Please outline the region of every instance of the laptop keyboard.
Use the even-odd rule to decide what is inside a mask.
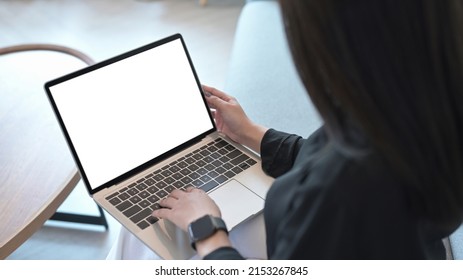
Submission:
[[[220,138],[171,163],[153,172],[122,189],[105,198],[140,228],[144,229],[150,225],[158,221],[158,219],[151,216],[153,210],[160,208],[159,201],[165,197],[175,189],[185,189],[190,186],[202,189],[207,192],[220,184],[225,182],[236,175],[257,163],[257,162]]]

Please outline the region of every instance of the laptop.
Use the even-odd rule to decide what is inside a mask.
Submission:
[[[151,216],[152,211],[160,207],[158,202],[173,190],[193,186],[205,190],[221,208],[222,216],[229,230],[264,210],[264,199],[273,179],[263,173],[259,156],[248,149],[232,141],[218,132],[184,41],[180,33],[171,36],[45,83],[45,90],[90,196],[106,211],[162,258],[167,259],[188,259],[194,255],[187,234],[166,220],[159,220]]]

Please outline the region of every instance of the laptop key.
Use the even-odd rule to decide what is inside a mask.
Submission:
[[[238,166],[242,169],[245,170],[249,168],[251,166],[249,165],[248,164],[244,162],[245,163],[242,163]]]
[[[150,225],[149,222],[145,221],[141,221],[141,222],[137,224],[138,227],[143,230],[144,229],[148,227]]]
[[[179,162],[177,166],[181,169],[183,169],[189,166],[188,165],[188,164],[182,161],[183,162]]]
[[[206,162],[202,160],[198,160],[196,163],[196,165],[199,165],[197,166],[202,167],[206,165]]]
[[[116,206],[116,207],[119,211],[123,211],[130,207],[131,205],[132,207],[132,203],[129,201],[125,201],[123,202]]]
[[[171,176],[176,180],[179,180],[184,177],[183,176],[181,173],[175,173]]]
[[[159,201],[159,198],[155,195],[153,195],[149,197],[148,200],[149,201],[152,203],[157,203],[155,202]]]
[[[148,185],[149,186],[153,185],[154,183],[155,185],[155,181],[153,179],[149,179],[144,182],[144,183]]]
[[[235,167],[231,170],[234,172],[237,174],[238,174],[243,171],[240,167]]]
[[[222,167],[219,167],[214,170],[214,171],[220,174],[222,174],[226,172],[227,170]]]
[[[198,173],[194,172],[193,171],[190,175],[189,174],[190,178],[194,180],[199,178],[200,176]]]
[[[170,170],[166,170],[160,173],[165,177],[168,177],[172,175],[172,172],[168,171]]]
[[[146,198],[151,195],[146,191],[144,191],[138,194],[141,198]]]
[[[186,168],[185,168],[181,170],[180,169],[180,173],[185,176],[186,176],[192,172],[190,169]]]
[[[209,155],[210,153],[210,152],[206,150],[202,150],[200,153],[201,155],[205,157]]]
[[[226,163],[231,160],[227,157],[225,156],[223,156],[218,159],[218,160],[222,162],[222,163]]]
[[[171,184],[176,180],[171,177],[169,177],[164,180],[164,181],[167,185]]]
[[[196,171],[199,167],[195,164],[191,164],[191,165],[187,167],[192,171]]]
[[[153,224],[157,222],[159,219],[155,217],[151,216],[149,216],[146,220],[149,224]]]
[[[223,175],[221,175],[215,178],[215,179],[218,183],[222,184],[220,183],[223,183],[229,179],[225,176]]]
[[[215,171],[211,171],[208,173],[206,174],[212,178],[214,178],[220,175]]]
[[[120,193],[116,192],[106,197],[106,200],[110,201],[110,200],[115,197]]]
[[[222,148],[228,145],[229,144],[225,141],[221,139],[217,139],[215,144],[217,147],[221,147]]]
[[[193,180],[192,185],[198,188],[202,186],[204,183],[204,182],[199,179],[198,179],[194,181]]]
[[[193,180],[192,179],[188,177],[185,177],[181,179],[181,182],[185,184],[188,184],[192,182]]]
[[[215,152],[210,155],[210,156],[215,159],[217,159],[221,157],[222,156],[218,153]]]
[[[139,191],[137,188],[132,188],[128,190],[127,193],[133,196],[134,195],[135,195],[140,192]]]
[[[226,168],[224,169],[229,170],[233,168],[234,166],[233,165],[229,163],[225,163],[223,166],[223,168]]]
[[[144,183],[140,183],[142,184],[138,184],[136,187],[137,189],[141,191],[142,190],[146,189],[148,186]]]
[[[109,200],[110,203],[115,206],[121,202],[121,200],[119,198],[115,197],[113,199]]]
[[[229,144],[228,144],[224,146],[225,149],[229,151],[232,151],[237,149],[233,146]]]
[[[207,156],[203,158],[203,161],[207,163],[210,163],[214,161],[214,158],[210,157],[211,156]]]
[[[162,189],[166,187],[167,185],[165,182],[161,181],[162,182],[159,182],[155,185],[160,189]]]
[[[130,185],[119,191],[121,192],[125,191],[127,189],[132,187],[136,185],[136,183],[131,183]]]
[[[211,171],[215,169],[217,167],[211,164],[209,164],[203,167],[209,171]]]
[[[233,159],[229,162],[231,162],[231,164],[237,165],[244,161],[246,161],[249,157],[246,155],[243,154],[237,157],[238,158]]]
[[[204,182],[207,182],[211,180],[212,178],[209,176],[207,175],[205,175],[201,177],[200,180]]]
[[[179,171],[180,169],[178,166],[174,165],[175,166],[171,166],[169,169],[170,172],[175,173]]]
[[[213,162],[212,161],[212,165],[216,166],[214,167],[219,167],[223,165],[223,163],[221,161],[217,160]]]
[[[257,163],[254,159],[251,158],[247,160],[246,163],[247,163],[251,166]]]
[[[210,152],[216,152],[217,151],[217,147],[216,149],[215,145],[212,145],[207,148]]]
[[[131,196],[126,193],[122,193],[117,197],[120,199],[123,201],[124,201],[130,198],[130,197]]]
[[[205,168],[201,168],[197,170],[197,173],[201,175],[204,175],[208,173],[208,172]]]
[[[228,177],[228,178],[232,178],[234,176],[236,176],[234,175],[236,174],[231,171],[227,171],[224,175]]]
[[[141,207],[137,205],[133,205],[133,206],[123,212],[124,215],[129,218],[140,211],[141,210],[143,209]]]
[[[152,210],[148,208],[146,208],[130,218],[134,223],[138,223],[139,221],[143,220],[152,214]]]
[[[141,201],[141,198],[137,196],[134,196],[129,199],[133,204],[135,204]]]
[[[184,176],[179,173],[177,173],[172,176],[174,178],[174,182],[172,184],[176,181],[177,181],[183,178]]]
[[[158,174],[152,177],[152,178],[157,181],[162,181],[160,180],[164,179],[164,176],[160,175],[162,174]]]
[[[169,194],[164,190],[161,190],[156,193],[156,195],[160,198],[162,199],[163,198]]]
[[[197,160],[203,159],[202,158],[203,156],[201,154],[197,153],[193,155],[193,158]]]
[[[185,184],[184,183],[180,181],[177,181],[173,183],[173,186],[178,189],[182,188]]]
[[[192,158],[189,158],[185,159],[185,162],[189,164],[193,164],[196,160],[195,159],[191,157]]]
[[[159,192],[159,188],[155,186],[151,186],[153,187],[150,187],[146,190],[150,193],[153,194],[157,192],[158,190]]]
[[[227,157],[230,157],[228,158],[233,159],[241,154],[242,153],[238,150],[235,150],[231,151],[228,155],[227,153]]]
[[[200,188],[206,192],[207,192],[212,189],[219,185],[219,183],[213,180],[212,180],[208,182],[200,187]]]
[[[165,189],[165,191],[169,193],[169,194],[174,190],[176,189],[171,185],[169,187],[168,185]]]
[[[144,208],[148,208],[151,204],[148,200],[143,200],[139,203],[137,204],[144,209]]]

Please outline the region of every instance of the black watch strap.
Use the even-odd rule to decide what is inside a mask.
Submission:
[[[196,249],[195,243],[198,241],[203,240],[211,236],[219,230],[224,230],[228,235],[228,231],[225,222],[221,218],[210,215],[206,215],[196,220],[189,225],[188,229],[191,245],[195,251]]]

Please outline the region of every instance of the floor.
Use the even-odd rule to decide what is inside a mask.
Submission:
[[[244,1],[240,0],[209,0],[205,7],[199,6],[199,1],[191,0],[83,0],[79,1],[65,0],[6,0],[0,4],[0,46],[7,46],[30,43],[49,43],[63,45],[80,50],[98,61],[151,42],[174,33],[181,33],[184,37],[201,82],[218,87],[223,87],[227,73],[228,61],[233,41],[235,26]],[[103,227],[61,222],[49,221],[24,244],[10,255],[8,259],[104,259],[120,229],[119,224],[106,214],[110,226],[107,232]],[[98,214],[97,208],[87,194],[84,186],[80,183],[61,207],[59,211],[94,215]]]

